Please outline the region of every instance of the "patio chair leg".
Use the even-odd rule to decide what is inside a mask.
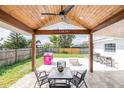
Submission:
[[[83,82],[77,87],[79,88],[85,83]]]
[[[84,84],[86,88],[88,88],[86,83],[85,80],[80,84],[80,86],[76,88],[79,88]]]
[[[39,87],[40,89],[43,84],[43,80],[40,85],[39,83]]]
[[[37,82],[36,80],[34,87],[35,89]]]
[[[86,83],[84,79],[84,81],[85,87],[88,88],[87,84]]]

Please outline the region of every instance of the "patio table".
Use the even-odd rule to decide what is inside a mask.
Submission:
[[[51,84],[50,82],[50,87],[68,87],[69,89],[70,85],[70,81],[73,77],[73,75],[69,67],[64,68],[64,71],[63,72],[59,72],[57,68],[58,67],[53,67],[50,72],[48,76],[49,81],[52,80],[56,81],[57,80],[66,80],[66,83],[55,83]],[[68,85],[67,83],[68,80]]]

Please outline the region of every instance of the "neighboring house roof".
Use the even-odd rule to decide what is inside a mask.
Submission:
[[[81,48],[83,46],[80,44],[76,44],[78,45],[72,45],[73,48]]]

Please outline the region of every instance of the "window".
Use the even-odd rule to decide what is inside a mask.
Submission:
[[[114,43],[108,43],[110,44],[105,44],[105,49],[103,49],[107,52],[116,52],[116,44]]]

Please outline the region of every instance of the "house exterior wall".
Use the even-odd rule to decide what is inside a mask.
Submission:
[[[124,39],[113,39],[111,40],[107,40],[94,42],[94,52],[99,53],[103,56],[106,56],[111,57],[115,60],[114,61],[118,63],[118,69],[123,70],[124,70]],[[104,51],[104,46],[106,45],[103,45],[108,43],[115,43],[116,45],[116,51],[114,52],[108,52]]]

